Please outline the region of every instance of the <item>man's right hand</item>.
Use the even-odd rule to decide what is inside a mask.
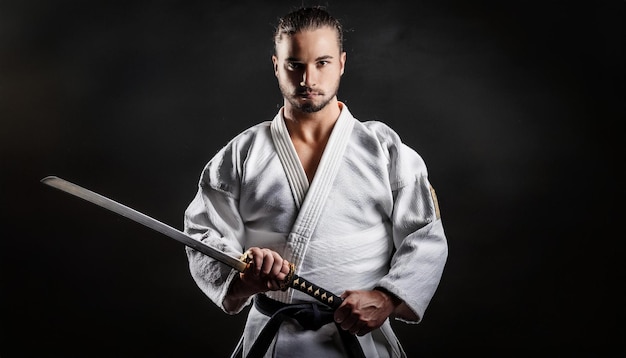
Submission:
[[[238,278],[233,280],[224,301],[224,306],[228,310],[237,306],[254,294],[262,292],[280,290],[280,283],[284,281],[289,273],[290,269],[290,265],[288,261],[283,259],[277,252],[264,248],[252,247],[246,251],[245,257],[249,264],[245,271],[240,273]]]
[[[252,247],[245,252],[246,259],[250,264],[246,270],[240,274],[241,282],[255,288],[255,293],[264,292],[271,290],[280,290],[280,283],[284,281],[289,273],[290,269],[288,261],[283,259],[278,253],[269,249],[264,249],[256,247]]]

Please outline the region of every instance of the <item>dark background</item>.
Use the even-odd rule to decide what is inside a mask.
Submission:
[[[442,282],[421,325],[393,324],[410,357],[625,357],[625,292],[623,223],[624,213],[624,1],[569,2],[556,0],[519,2],[459,1],[331,1],[324,3],[346,26],[347,68],[339,95],[359,120],[383,120],[425,158],[439,198],[451,251]],[[38,183],[46,175],[57,175],[111,197],[179,228],[204,163],[229,139],[252,124],[271,119],[282,102],[271,67],[272,33],[277,18],[302,1],[188,1],[182,2],[0,1],[0,135],[2,226],[0,245],[0,357],[227,357],[242,331],[245,315],[228,317],[203,296],[189,275],[183,246],[134,223]]]

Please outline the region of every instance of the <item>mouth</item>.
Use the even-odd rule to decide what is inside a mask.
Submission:
[[[299,91],[295,94],[299,97],[305,99],[311,99],[324,94],[321,93],[308,90],[303,90]]]

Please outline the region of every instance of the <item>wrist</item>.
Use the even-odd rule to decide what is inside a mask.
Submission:
[[[390,303],[393,305],[394,309],[398,307],[398,306],[404,301],[383,287],[376,287],[373,289],[382,293],[388,298]]]
[[[233,279],[223,300],[223,305],[227,311],[235,311],[239,307],[245,303],[249,298],[256,293],[251,291],[249,286],[244,283],[237,274]]]
[[[254,294],[250,289],[249,285],[245,284],[241,279],[240,275],[235,275],[229,286],[228,290],[225,296],[230,299],[237,300],[246,299]]]

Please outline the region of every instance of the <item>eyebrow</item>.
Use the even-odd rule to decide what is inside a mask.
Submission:
[[[334,57],[330,55],[323,55],[325,56],[321,56],[315,59],[315,61],[319,61],[324,60],[333,59]],[[289,57],[285,60],[287,61],[292,62],[300,62],[300,59],[293,57]]]

